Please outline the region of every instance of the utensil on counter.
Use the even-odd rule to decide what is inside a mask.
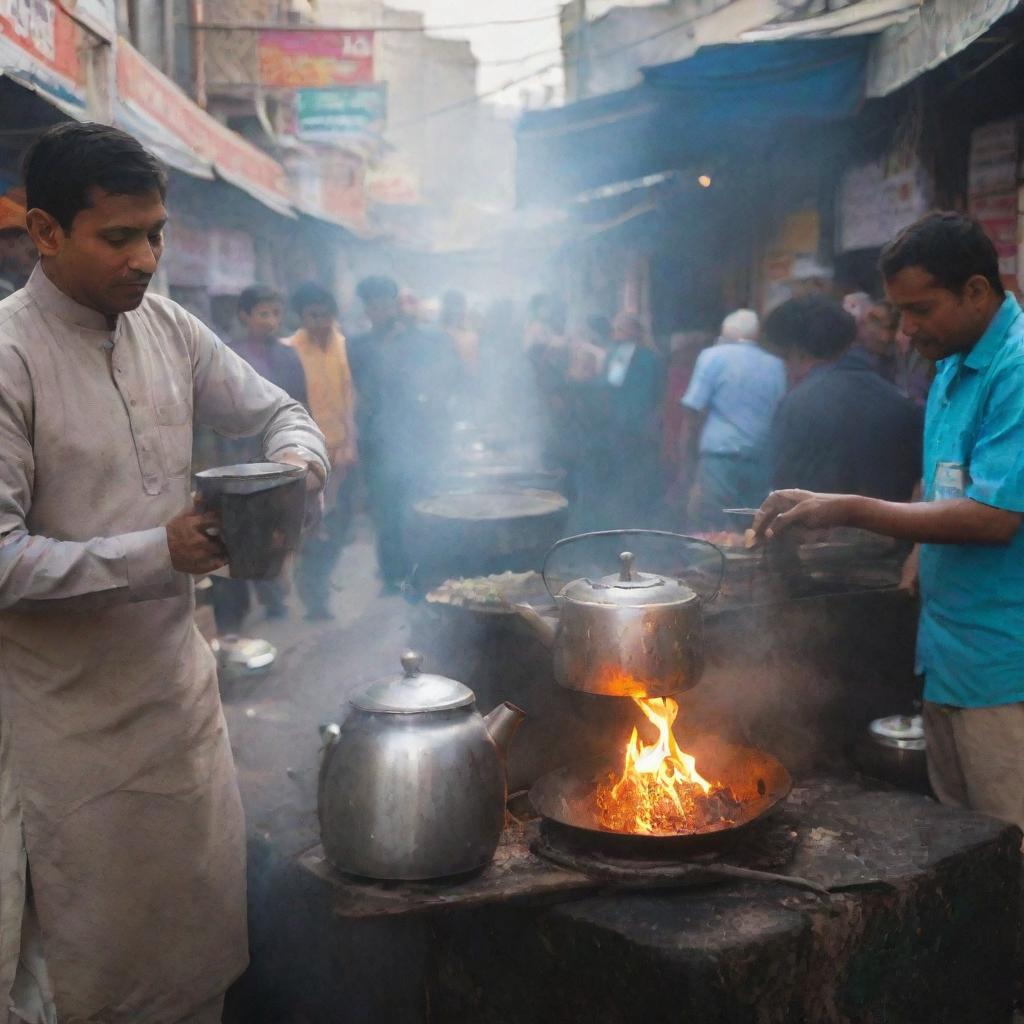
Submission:
[[[231,577],[237,579],[270,579],[279,575],[286,557],[297,549],[301,534],[305,512],[306,492],[304,468],[281,463],[252,463],[213,468],[195,474],[195,486],[206,508],[220,515],[219,536],[227,552]]]
[[[606,696],[660,697],[688,690],[698,683],[704,668],[703,603],[716,597],[722,582],[725,561],[721,551],[712,544],[663,531],[624,531],[585,534],[559,541],[548,553],[542,575],[560,611],[557,623],[524,604],[514,606],[524,621],[553,652],[555,680],[568,689]],[[706,567],[691,577],[691,586],[678,575],[637,570],[633,551],[619,549],[619,572],[597,578],[583,577],[553,588],[549,568],[559,552],[572,545],[590,544],[597,539],[623,546],[632,538],[643,541],[651,537],[672,539],[679,552],[679,565],[696,560],[713,561],[714,568],[709,574]],[[707,587],[702,595],[696,586]]]
[[[525,713],[506,701],[483,717],[476,709],[473,691],[454,679],[422,672],[422,656],[409,651],[401,658],[403,674],[377,682],[355,696],[345,721],[325,727],[318,788],[318,809],[323,845],[328,860],[341,871],[378,880],[424,880],[461,875],[483,868],[494,855],[504,824],[506,793],[505,752]]]
[[[854,748],[854,757],[859,767],[867,775],[916,792],[930,793],[927,769],[925,733],[921,716],[894,715],[873,720]]]

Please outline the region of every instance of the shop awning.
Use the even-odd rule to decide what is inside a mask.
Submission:
[[[734,148],[756,137],[766,138],[786,124],[809,124],[845,118],[856,112],[862,102],[869,38],[846,38],[719,45],[703,48],[689,59],[643,70],[644,82],[633,89],[580,102],[559,109],[525,113],[517,130],[519,203],[562,201],[589,189],[695,164],[713,152]]]
[[[26,69],[0,68],[0,74],[19,86],[36,94],[62,114],[76,120],[87,120],[85,102],[69,89],[54,81],[50,81]]]
[[[889,28],[878,37],[871,54],[866,90],[868,97],[881,97],[891,93],[965,49],[986,32],[1000,19],[1018,7],[1021,0],[926,0],[905,23]]]
[[[200,108],[173,82],[152,65],[123,39],[119,39],[116,48],[116,74],[118,101],[115,110],[115,122],[135,134],[170,166],[193,176],[210,180],[216,177],[243,191],[273,211],[287,217],[294,217],[288,181],[282,165]]]
[[[212,164],[165,130],[151,118],[123,101],[117,101],[115,119],[117,126],[133,135],[152,153],[166,165],[194,177],[212,181],[215,176]]]

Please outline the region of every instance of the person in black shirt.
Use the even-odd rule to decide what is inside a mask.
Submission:
[[[783,302],[764,320],[765,337],[785,360],[793,386],[778,408],[772,429],[773,488],[797,488],[820,492],[856,494],[891,501],[909,501],[921,476],[923,422],[920,410],[876,372],[864,352],[850,348],[856,336],[856,322],[835,300],[823,295],[810,295]]]
[[[356,289],[372,327],[369,332],[348,341],[348,356],[357,395],[356,421],[368,489],[370,511],[375,525],[379,570],[387,593],[395,590],[409,575],[412,568],[405,542],[405,522],[414,501],[428,491],[444,461],[449,446],[453,401],[461,386],[461,369],[453,341],[445,334],[425,328],[402,318],[397,283],[388,277],[373,276],[361,280]]]

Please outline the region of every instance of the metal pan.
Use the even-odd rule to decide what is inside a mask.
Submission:
[[[592,766],[579,769],[563,768],[542,777],[530,790],[530,801],[538,814],[574,840],[608,852],[632,856],[669,856],[720,848],[730,842],[787,797],[792,787],[791,777],[781,763],[771,755],[757,749],[716,742],[696,753],[699,770],[707,777],[730,787],[742,805],[740,818],[735,823],[714,825],[696,832],[641,834],[612,831],[601,824],[593,797],[597,785],[619,771],[620,767]]]

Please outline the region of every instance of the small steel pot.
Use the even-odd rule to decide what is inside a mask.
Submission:
[[[865,774],[899,787],[923,793],[931,792],[927,772],[926,743],[921,716],[896,715],[874,720],[856,745],[854,755],[858,765]]]

